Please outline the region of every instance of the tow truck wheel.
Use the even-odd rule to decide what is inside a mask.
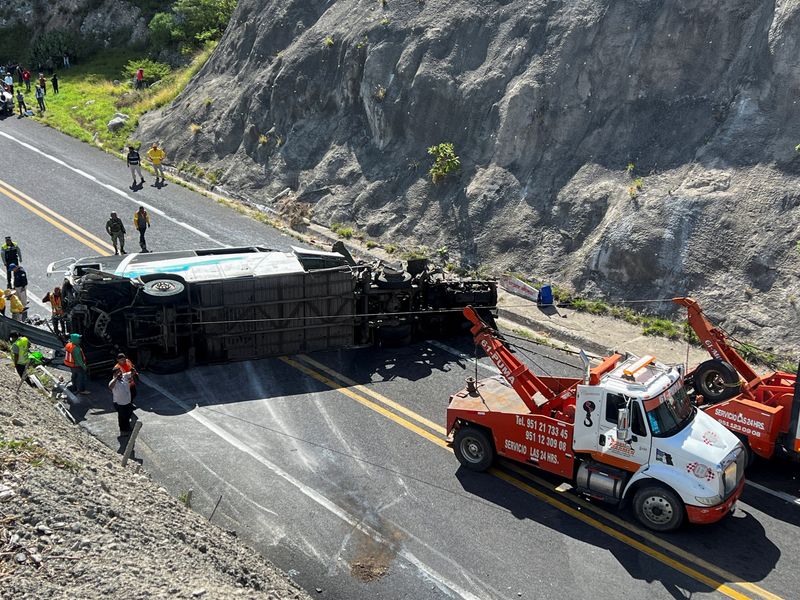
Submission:
[[[713,403],[724,401],[738,394],[740,390],[739,376],[735,369],[727,362],[719,360],[708,360],[699,365],[694,374],[693,380],[695,391],[701,394],[706,402]]]
[[[484,432],[475,427],[466,426],[461,428],[456,434],[454,440],[454,453],[461,464],[466,468],[473,471],[480,472],[487,470],[494,461],[495,453],[492,443]]]
[[[684,518],[684,508],[682,502],[675,493],[663,486],[650,486],[639,489],[635,494],[633,504],[636,517],[643,525],[652,530],[662,532],[672,531],[680,527]]]

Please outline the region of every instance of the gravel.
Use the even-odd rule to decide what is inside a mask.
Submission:
[[[0,367],[0,599],[75,599],[202,598],[303,599],[310,598],[290,578],[232,535],[219,529],[166,493],[132,462],[122,468],[119,455],[83,430],[67,422],[43,394],[24,385],[17,396],[18,378],[5,361]]]

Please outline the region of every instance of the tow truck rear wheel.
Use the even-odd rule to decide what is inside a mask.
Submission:
[[[713,403],[724,401],[740,393],[739,375],[732,365],[722,360],[708,360],[699,365],[694,373],[693,380],[695,391],[701,394],[706,402]]]
[[[489,438],[483,431],[476,427],[466,426],[460,429],[456,434],[454,440],[454,452],[456,457],[463,466],[468,469],[473,471],[480,472],[487,470],[492,464],[495,458],[495,450]]]
[[[655,531],[664,532],[672,531],[680,527],[684,519],[684,507],[682,502],[676,494],[664,486],[656,485],[651,485],[639,489],[635,494],[633,503],[635,515],[640,522],[648,528]]]

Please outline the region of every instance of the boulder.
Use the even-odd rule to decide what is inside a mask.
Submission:
[[[118,116],[116,116],[108,122],[107,127],[110,132],[115,132],[120,130],[126,124],[127,120],[126,118],[122,118]]]

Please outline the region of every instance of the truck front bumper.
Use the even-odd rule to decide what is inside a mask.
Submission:
[[[708,524],[716,522],[720,520],[731,511],[735,503],[742,493],[745,483],[744,477],[734,492],[724,501],[718,505],[709,507],[701,506],[686,505],[687,515],[689,522],[699,524]]]

